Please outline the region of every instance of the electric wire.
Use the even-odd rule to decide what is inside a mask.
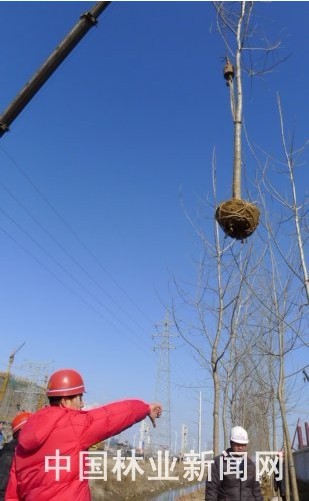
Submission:
[[[139,328],[143,329],[140,323],[128,312],[127,312],[123,306],[118,304],[118,303],[110,293],[106,291],[98,281],[84,268],[72,254],[67,251],[67,250],[62,244],[48,229],[44,227],[41,223],[29,210],[11,191],[4,183],[0,181],[0,185],[6,192],[26,213],[39,227],[42,231],[46,233],[58,246],[71,261],[92,281],[108,298],[111,301],[135,323]]]
[[[96,257],[85,243],[80,238],[55,208],[48,200],[41,190],[37,187],[28,174],[24,171],[13,157],[0,145],[1,150],[10,160],[17,169],[25,178],[31,186],[58,218],[88,252],[104,272],[107,273],[113,282],[129,300],[133,304],[134,304],[147,320],[147,322],[150,322],[137,304],[119,284]],[[9,195],[27,214],[61,249],[88,278],[121,310],[130,317],[140,329],[145,330],[137,320],[120,305],[116,301],[111,294],[106,291],[102,286],[65,248],[38,220],[12,192],[4,183],[0,183],[2,187]],[[25,230],[1,208],[2,213],[22,231],[52,260],[76,283],[82,288],[112,316],[115,317],[114,313],[108,308],[90,291],[47,251]],[[126,329],[130,331],[136,337],[136,333],[122,321],[118,318],[115,319]],[[145,338],[141,341],[145,344]]]
[[[113,327],[117,329],[117,327],[113,322],[108,319],[95,307],[62,279],[31,252],[5,229],[0,226],[0,230],[12,241],[19,247],[65,288],[87,306],[91,310],[102,319],[107,322]],[[0,212],[10,221],[36,245],[45,254],[63,271],[76,283],[89,294],[92,298],[96,300],[104,307],[100,301],[89,291],[60,263],[38,242],[13,218],[4,210],[0,206]],[[172,387],[184,390],[185,389],[200,389],[201,385],[200,384],[188,383],[188,377],[185,377],[186,381],[186,384],[179,382],[178,377],[176,382],[173,377],[170,382]],[[132,340],[135,346],[140,349],[149,356],[151,354],[137,343],[135,338],[129,336]],[[180,368],[177,362],[176,364],[178,372]],[[182,367],[181,374],[182,372],[182,380],[184,376]],[[106,310],[111,314],[110,310],[105,307]],[[125,327],[125,325],[120,321]]]
[[[89,303],[79,294],[73,289],[57,275],[51,270],[39,259],[14,237],[10,234],[7,230],[0,226],[0,231],[2,231],[6,236],[8,238],[13,242],[19,247],[29,256],[60,283],[68,290],[77,297],[85,304],[102,318],[108,321],[98,310]]]
[[[22,169],[16,160],[0,145],[1,149],[38,195],[87,252],[97,264],[109,277],[116,286],[138,310],[149,323],[150,321],[138,305],[128,294],[125,290],[114,278],[111,274],[91,250],[82,240],[72,227],[71,227],[59,212],[32,180],[28,174]],[[102,286],[78,261],[62,244],[31,212],[11,191],[2,181],[0,185],[6,192],[26,213],[52,241],[54,241],[63,252],[111,301],[133,320],[137,325],[143,329],[141,326]],[[45,249],[25,230],[21,226],[17,221],[0,208],[0,211],[37,245],[48,257],[82,289],[86,291],[88,295],[107,311],[114,318],[113,312],[107,307],[86,287],[77,279]],[[107,321],[114,327],[116,327],[114,323],[109,320],[99,311],[73,289],[69,286],[53,272],[48,269],[44,264],[28,251],[25,252],[32,257],[47,271],[71,292],[103,319]],[[135,342],[136,333],[131,330],[126,324],[117,318],[116,320],[127,330],[131,332],[134,337],[129,336],[134,342],[137,347],[149,355],[149,352]],[[185,387],[187,386],[175,381],[171,381],[172,386]],[[9,237],[24,250],[26,249],[12,237]],[[183,368],[181,369],[176,361],[177,370],[183,374]]]
[[[97,264],[109,277],[114,284],[127,298],[144,317],[147,321],[152,323],[147,317],[145,313],[134,300],[130,297],[126,291],[115,279],[112,275],[91,250],[88,245],[83,242],[83,241],[76,232],[69,224],[54,206],[32,180],[30,177],[9,152],[0,145],[0,147],[3,152],[10,160],[15,167],[22,175],[46,204],[49,208],[69,231]]]
[[[0,206],[0,212],[10,221],[23,233],[45,254],[65,273],[80,287],[88,293],[90,297],[96,301],[112,316],[114,316],[110,309],[105,306],[102,302],[77,279],[60,263],[31,235],[13,218],[3,209]],[[136,333],[132,331],[130,327],[125,324],[119,319],[116,320],[127,330],[133,334],[133,338],[127,334],[137,347],[149,355],[151,354],[146,351],[144,347],[139,345],[134,337]],[[74,289],[68,285],[53,272],[40,261],[36,257],[36,261],[46,270],[56,278],[62,285],[66,284],[66,288],[72,292]],[[101,316],[100,317],[107,321],[114,327],[116,327],[115,324],[102,315],[99,311],[83,298],[83,302],[90,307],[94,311]],[[21,244],[13,237],[9,235],[9,234],[4,228],[0,228],[0,229],[24,250],[26,251],[29,256],[35,257],[31,252],[27,251],[25,247]],[[74,291],[75,296],[81,299],[82,296]]]

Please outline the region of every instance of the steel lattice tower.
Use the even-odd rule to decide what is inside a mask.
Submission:
[[[170,332],[170,323],[168,315],[167,313],[165,319],[161,324],[156,324],[157,330],[159,327],[161,331],[154,335],[153,339],[158,338],[160,339],[159,343],[153,349],[159,353],[156,385],[155,392],[155,401],[160,402],[163,408],[162,416],[158,422],[156,430],[154,434],[152,444],[157,449],[171,450],[171,411],[170,406],[171,402],[170,393],[170,350],[174,348],[170,342],[170,338],[173,336]]]

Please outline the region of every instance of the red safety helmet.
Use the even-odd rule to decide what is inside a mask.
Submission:
[[[53,373],[49,380],[47,387],[47,397],[58,397],[71,396],[81,394],[85,392],[84,382],[81,376],[77,371],[70,369],[63,369],[57,371]]]
[[[13,419],[11,425],[13,434],[17,432],[18,430],[22,429],[24,425],[32,414],[33,413],[27,412],[20,412],[22,413],[18,413]]]

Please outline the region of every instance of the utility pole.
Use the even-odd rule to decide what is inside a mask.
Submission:
[[[170,343],[170,339],[172,336],[170,332],[170,323],[168,315],[167,313],[163,324],[159,324],[156,326],[164,329],[157,334],[154,335],[153,338],[160,338],[159,344],[154,347],[154,350],[159,352],[159,356],[155,394],[155,400],[160,402],[162,404],[163,410],[155,435],[155,442],[159,450],[160,449],[171,450],[171,420],[170,405],[171,401],[170,396],[170,350],[174,348]]]
[[[188,427],[186,424],[182,424],[181,435],[181,451],[182,457],[187,450],[188,440]]]
[[[198,429],[198,450],[199,456],[201,459],[201,452],[202,434],[202,393],[200,390],[199,395],[199,410]]]
[[[141,450],[145,453],[149,450],[150,440],[149,432],[150,430],[149,423],[144,420],[141,422],[140,429],[140,437],[138,446],[140,450]]]

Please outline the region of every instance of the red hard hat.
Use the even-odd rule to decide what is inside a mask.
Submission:
[[[11,424],[12,428],[13,434],[17,432],[18,430],[22,429],[24,425],[32,414],[33,413],[27,412],[21,412],[14,417]]]
[[[85,392],[84,382],[81,376],[77,371],[70,369],[63,369],[57,371],[51,375],[47,387],[47,397],[54,397],[71,396],[81,394]]]

